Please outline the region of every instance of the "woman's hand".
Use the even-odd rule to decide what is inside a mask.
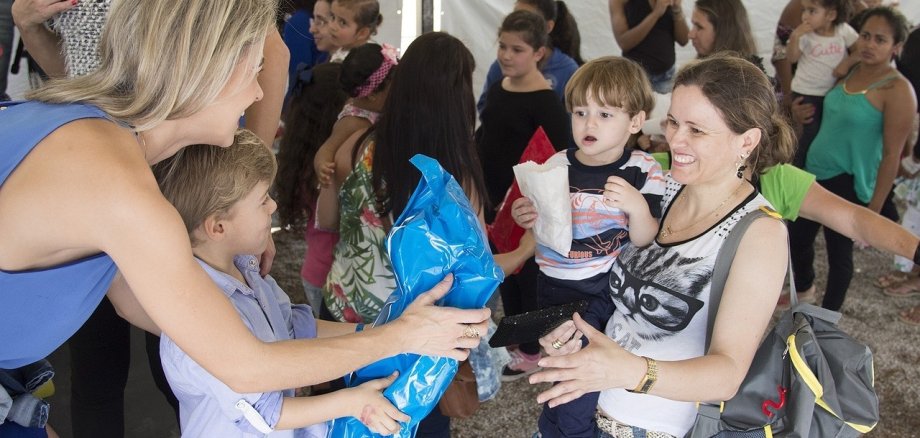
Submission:
[[[355,407],[352,415],[357,418],[374,433],[384,435],[393,435],[400,431],[400,423],[409,421],[410,417],[393,406],[391,402],[382,395],[382,391],[392,384],[399,373],[395,372],[389,377],[371,380],[353,388],[345,389],[353,394]]]
[[[800,96],[792,101],[790,108],[791,114],[794,121],[799,124],[806,124],[812,122],[815,111],[815,105],[803,103],[804,97]]]
[[[626,386],[622,374],[630,375],[633,373],[623,373],[619,366],[629,357],[637,358],[626,351],[603,333],[598,331],[585,322],[578,314],[573,316],[574,328],[584,334],[589,343],[586,347],[568,355],[542,358],[539,363],[543,370],[530,376],[528,381],[532,384],[544,382],[559,382],[551,388],[539,394],[537,398],[538,404],[547,402],[551,408],[571,401],[585,394],[610,388]],[[564,334],[567,322],[552,332]],[[568,340],[559,350],[571,348],[572,339]],[[543,337],[541,344],[548,338]],[[553,340],[549,340],[551,349]]]
[[[487,333],[490,309],[461,309],[438,306],[434,303],[448,293],[453,282],[453,274],[448,274],[442,281],[429,291],[419,295],[400,317],[391,323],[399,328],[399,335],[394,341],[404,343],[403,351],[423,355],[448,357],[464,361],[469,355],[469,349],[479,346],[481,336]]]
[[[538,215],[536,208],[531,200],[526,197],[522,197],[515,200],[512,205],[512,217],[517,225],[525,229],[529,229],[533,227]]]
[[[20,29],[42,25],[54,16],[59,13],[77,6],[77,1],[65,0],[15,0],[11,11],[15,22]]]
[[[562,356],[575,353],[581,350],[583,333],[575,327],[574,321],[570,320],[562,324],[546,335],[539,339],[540,344],[549,356]]]

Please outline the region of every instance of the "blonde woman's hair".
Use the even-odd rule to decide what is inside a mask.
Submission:
[[[571,112],[573,107],[586,105],[589,95],[600,104],[606,106],[621,108],[632,117],[644,110],[647,116],[656,104],[650,82],[643,68],[634,61],[622,57],[608,56],[595,59],[581,66],[570,79],[566,86],[564,94],[567,111]]]
[[[233,144],[228,148],[210,145],[194,145],[183,148],[173,156],[154,165],[153,172],[163,195],[179,211],[193,244],[198,244],[193,233],[209,216],[216,214],[220,217],[227,214],[234,204],[248,195],[259,182],[272,182],[277,169],[274,155],[253,132],[241,128],[235,135]]]
[[[235,67],[242,61],[258,55],[266,35],[275,21],[278,0],[115,0],[108,16],[99,48],[100,67],[86,76],[53,80],[44,87],[29,94],[30,99],[54,103],[82,102],[96,105],[115,119],[131,125],[138,131],[144,131],[165,120],[185,117],[194,114],[213,102],[227,83]]]

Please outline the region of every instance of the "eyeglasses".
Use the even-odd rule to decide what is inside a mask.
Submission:
[[[612,296],[624,304],[629,311],[641,314],[648,322],[662,329],[675,332],[685,329],[696,313],[702,308],[704,303],[700,300],[684,294],[649,280],[639,279],[623,268],[611,270],[609,282]],[[625,299],[627,290],[632,290],[633,294],[632,301]],[[618,274],[617,270],[622,274],[622,279]]]

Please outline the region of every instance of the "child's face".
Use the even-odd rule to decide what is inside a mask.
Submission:
[[[499,37],[499,45],[497,57],[503,76],[514,78],[522,77],[537,69],[537,65],[544,53],[543,49],[536,50],[523,39],[520,32],[502,32]]]
[[[341,6],[338,1],[334,1],[331,6],[331,21],[329,25],[329,33],[332,44],[343,49],[349,50],[365,43],[370,36],[370,31],[365,27],[360,27],[355,20],[355,11]]]
[[[713,48],[715,41],[715,30],[713,25],[706,14],[694,8],[691,18],[691,27],[688,35],[699,56],[706,56],[710,54]]]
[[[317,1],[314,6],[313,14],[313,18],[310,22],[310,31],[313,36],[315,44],[318,50],[326,52],[330,52],[338,48],[332,43],[329,31],[329,25],[331,21],[331,11],[330,4],[325,1]]]
[[[573,137],[579,149],[576,156],[585,165],[603,165],[613,163],[621,157],[625,146],[631,134],[638,133],[645,119],[645,114],[642,110],[636,116],[630,116],[624,109],[600,104],[593,96],[589,95],[586,100],[586,105],[573,107],[571,116]]]
[[[244,254],[255,255],[262,254],[269,244],[272,220],[271,216],[278,206],[268,193],[269,185],[268,181],[261,181],[244,197],[235,203],[230,209],[226,216],[220,220],[226,233],[225,241],[227,244],[226,248],[234,255]]]
[[[816,1],[812,0],[802,0],[802,19],[803,23],[808,23],[815,31],[822,32],[829,30],[833,26],[833,22],[836,18],[836,10],[831,10],[826,8]]]

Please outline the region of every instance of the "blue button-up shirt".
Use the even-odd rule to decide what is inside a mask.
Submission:
[[[208,372],[177,346],[174,341],[164,334],[161,338],[160,355],[164,370],[171,387],[180,403],[180,422],[183,437],[325,437],[327,425],[323,423],[299,430],[273,431],[280,416],[283,398],[293,396],[293,390],[243,394],[237,393]],[[229,299],[250,331],[261,340],[267,342],[316,337],[316,322],[308,305],[292,305],[287,295],[270,276],[263,278],[259,275],[258,260],[253,256],[237,256],[233,261],[245,279],[244,283],[199,261],[202,267]]]

